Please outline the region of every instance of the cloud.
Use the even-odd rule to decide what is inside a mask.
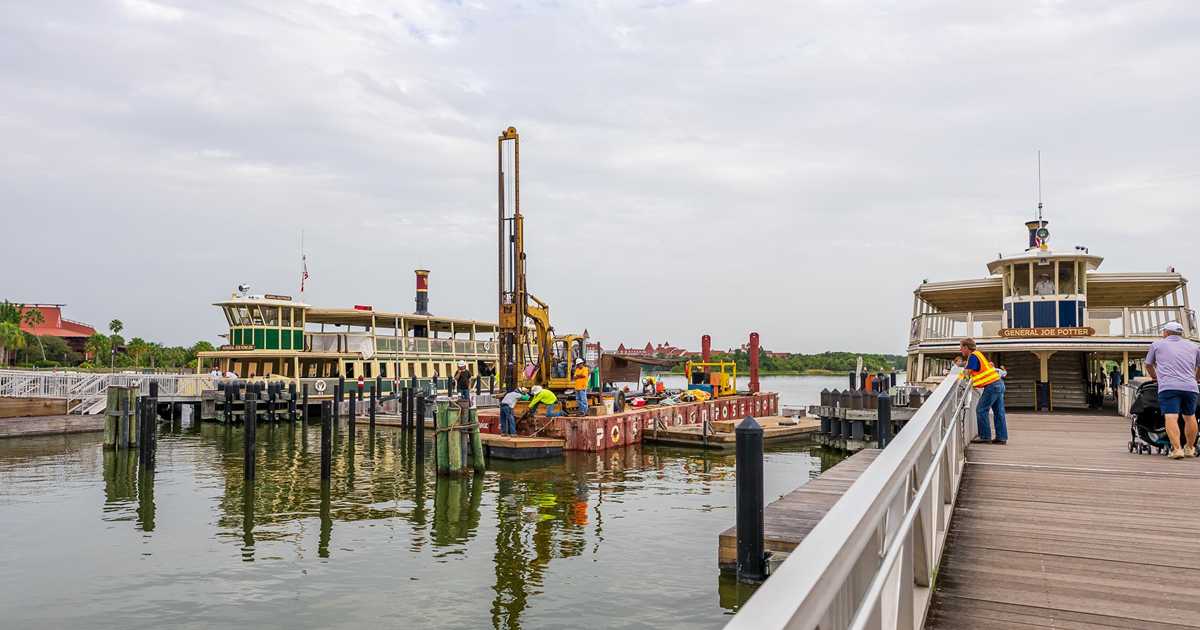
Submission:
[[[215,338],[224,321],[210,304],[240,282],[287,294],[299,283],[299,230],[306,230],[312,303],[411,310],[412,268],[430,267],[435,312],[489,320],[495,315],[495,137],[510,123],[522,131],[522,207],[527,212],[530,287],[550,304],[558,330],[588,330],[609,345],[667,339],[681,344],[710,332],[718,346],[737,344],[756,329],[769,349],[903,351],[912,290],[919,281],[981,276],[994,253],[1018,249],[1035,202],[1035,152],[1043,150],[1046,202],[1057,243],[1085,244],[1107,258],[1104,269],[1198,271],[1194,247],[1160,242],[1166,226],[1190,226],[1197,212],[1197,82],[1186,80],[1200,55],[1200,8],[1186,3],[810,3],[753,5],[713,2],[486,3],[330,1],[301,3],[144,1],[11,3],[0,8],[0,203],[11,237],[0,251],[3,298],[68,302],[72,318],[97,322],[120,316],[137,335],[176,343]]]

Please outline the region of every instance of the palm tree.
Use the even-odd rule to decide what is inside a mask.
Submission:
[[[18,325],[8,321],[0,322],[0,365],[8,365],[8,350],[17,350],[25,347],[25,337]]]
[[[141,366],[142,355],[151,349],[151,345],[139,337],[135,337],[128,342],[126,346],[126,350],[133,358],[135,366]]]
[[[41,311],[36,308],[29,308],[24,311],[21,317],[24,324],[32,330],[44,323],[45,319]],[[43,362],[47,359],[44,345],[39,336],[35,335],[31,331],[31,335],[37,340],[42,356]]]
[[[85,340],[85,351],[91,354],[94,360],[99,360],[104,353],[107,352],[110,344],[108,337],[95,332]]]
[[[110,322],[108,327],[113,335],[119,334],[123,328],[123,323],[118,319],[114,319],[110,321]]]
[[[118,319],[112,319],[108,326],[112,334],[110,338],[110,345],[109,349],[110,357],[110,372],[114,371],[115,355],[116,347],[119,345],[117,341],[118,335],[123,328],[123,323]]]

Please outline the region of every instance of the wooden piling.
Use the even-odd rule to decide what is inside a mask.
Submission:
[[[472,466],[476,472],[481,472],[486,469],[486,464],[484,454],[484,450],[479,428],[478,415],[478,411],[476,407],[472,406],[469,411],[469,421],[472,426],[470,431],[472,460]]]
[[[415,423],[416,433],[416,439],[415,437],[417,458],[423,462],[424,450],[424,441],[425,429],[424,422],[426,411],[427,401],[424,395],[415,398],[415,415],[413,419]],[[422,462],[421,466],[425,465]]]
[[[308,384],[302,384],[301,423],[306,426],[309,420],[308,395]]]
[[[249,399],[245,402],[244,427],[244,479],[252,482],[255,478],[256,437],[257,413],[257,400]]]
[[[333,401],[322,401],[321,406],[321,440],[320,451],[321,471],[320,475],[322,480],[329,480],[331,476],[331,469],[333,409]]]
[[[369,412],[368,410],[369,420],[369,428],[372,432],[375,428],[376,416],[376,409],[378,401],[378,394],[376,389],[372,389],[370,393]]]
[[[449,441],[450,415],[449,410],[450,406],[448,398],[440,397],[436,400],[435,415],[435,467],[438,474],[447,474],[450,469]]]

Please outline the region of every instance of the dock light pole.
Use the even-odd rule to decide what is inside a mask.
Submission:
[[[764,551],[763,429],[752,416],[748,416],[735,428],[736,444],[736,520],[737,542],[737,576],[739,581],[760,582],[766,578],[766,557]]]

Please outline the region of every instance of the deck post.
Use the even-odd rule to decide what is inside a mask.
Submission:
[[[890,440],[891,426],[891,399],[889,393],[883,392],[878,396],[877,403],[877,412],[876,429],[878,448],[883,449]]]
[[[247,399],[245,403],[244,424],[244,479],[250,481],[255,480],[255,461],[256,425],[257,399]]]
[[[737,576],[739,581],[759,582],[766,578],[766,558],[764,553],[763,462],[763,430],[752,416],[748,416],[735,428],[736,444],[736,518],[737,540]]]
[[[333,401],[322,401],[321,406],[321,439],[320,450],[321,472],[320,474],[323,481],[328,481],[331,476],[331,439],[333,419]]]

